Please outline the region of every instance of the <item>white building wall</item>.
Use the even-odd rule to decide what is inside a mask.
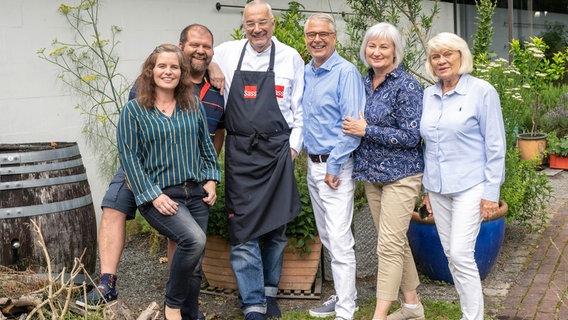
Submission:
[[[61,141],[77,142],[86,168],[97,215],[101,215],[99,206],[109,181],[100,177],[94,155],[85,142],[81,133],[82,117],[74,107],[80,100],[72,95],[64,84],[57,80],[58,67],[38,58],[37,50],[49,46],[54,38],[70,42],[73,36],[64,18],[56,11],[62,0],[1,0],[0,5],[0,110],[0,143],[23,143]],[[216,43],[231,40],[230,35],[240,23],[242,9],[224,7],[217,11],[215,5],[217,1],[204,0],[100,0],[99,29],[104,38],[109,38],[111,25],[121,26],[123,30],[118,38],[120,42],[117,53],[120,57],[120,71],[131,80],[135,78],[143,61],[155,46],[162,43],[178,43],[179,33],[189,23],[200,23],[208,26],[214,34]],[[306,10],[321,11],[350,11],[344,0],[311,0],[303,2]],[[438,20],[436,30],[441,31],[453,31],[451,4],[442,4],[443,10],[440,16],[449,18]],[[287,8],[288,0],[271,0],[272,8]],[[222,5],[244,5],[246,0],[221,0]],[[344,24],[340,15],[336,15],[341,40]],[[76,5],[80,1],[68,0],[65,4]],[[432,5],[428,0],[426,6]]]

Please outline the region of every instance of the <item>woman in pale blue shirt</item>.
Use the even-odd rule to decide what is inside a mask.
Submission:
[[[194,94],[188,63],[177,45],[165,44],[157,47],[144,62],[139,80],[138,94],[135,100],[129,101],[122,109],[117,132],[117,139],[121,164],[134,194],[136,203],[141,213],[151,226],[168,238],[177,243],[177,248],[173,256],[166,291],[164,310],[164,319],[181,320],[180,310],[190,288],[191,275],[198,264],[205,246],[206,236],[195,217],[207,216],[209,206],[214,204],[216,199],[216,182],[220,180],[220,169],[215,151],[209,135],[203,105]]]
[[[473,65],[473,59],[467,44],[463,39],[452,33],[440,33],[428,41],[426,71],[437,83],[424,91],[423,110],[420,126],[420,131],[425,143],[424,155],[425,165],[423,183],[426,193],[423,202],[431,215],[435,215],[436,225],[460,300],[464,320],[482,320],[484,316],[484,306],[482,288],[479,273],[474,258],[475,244],[482,220],[495,215],[498,210],[500,187],[504,179],[505,137],[503,121],[498,94],[491,84],[470,75]]]

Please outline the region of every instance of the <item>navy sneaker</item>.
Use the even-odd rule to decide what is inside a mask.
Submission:
[[[95,309],[99,307],[104,304],[117,299],[118,295],[115,290],[109,288],[101,283],[97,288],[93,288],[86,296],[81,297],[76,300],[76,304],[82,307],[86,307],[89,309]]]
[[[118,295],[116,291],[116,283],[117,279],[116,275],[110,274],[100,274],[100,281],[98,286],[87,293],[87,295],[81,297],[76,300],[76,304],[82,307],[86,307],[90,309],[95,309],[99,307],[104,304],[117,299]]]
[[[282,318],[282,315],[278,305],[275,297],[271,297],[267,296],[266,299],[267,304],[267,308],[266,317],[269,318]]]
[[[250,312],[245,315],[245,320],[267,320],[267,318],[265,314],[256,312]]]

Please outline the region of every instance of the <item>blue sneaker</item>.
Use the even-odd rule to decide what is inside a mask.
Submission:
[[[282,316],[281,312],[277,303],[276,297],[272,297],[266,296],[267,306],[266,318],[282,318]]]
[[[250,312],[245,315],[245,320],[265,320],[267,319],[266,315],[258,312]]]
[[[86,307],[89,309],[95,309],[99,307],[104,304],[117,299],[118,295],[115,290],[108,287],[101,283],[97,288],[93,288],[86,296],[81,297],[76,300],[76,304],[82,307]]]

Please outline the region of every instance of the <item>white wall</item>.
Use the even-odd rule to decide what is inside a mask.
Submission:
[[[97,216],[101,215],[99,206],[109,181],[100,178],[93,152],[88,148],[81,134],[82,117],[74,107],[79,101],[56,77],[59,68],[38,58],[36,52],[40,48],[49,47],[52,40],[71,41],[73,35],[64,18],[56,11],[61,2],[57,0],[1,0],[0,5],[0,69],[2,73],[0,80],[0,143],[21,143],[63,141],[78,142],[87,172]],[[231,40],[230,35],[240,23],[242,9],[224,7],[217,11],[215,5],[217,1],[204,0],[123,0],[119,1],[100,0],[99,29],[104,38],[109,38],[111,25],[121,26],[123,30],[119,36],[120,43],[117,52],[120,57],[120,71],[131,80],[135,78],[144,59],[156,45],[167,42],[177,44],[181,29],[191,23],[200,23],[208,26],[214,34],[216,43]],[[303,1],[306,10],[321,11],[350,11],[344,0],[311,0]],[[440,30],[452,31],[453,22],[448,18],[439,23]],[[288,0],[271,0],[272,8],[287,8]],[[244,5],[246,0],[220,0],[223,5]],[[340,15],[336,15],[341,40],[344,23]],[[76,5],[80,1],[68,0],[65,4]],[[281,14],[275,10],[275,15]]]
[[[79,102],[57,78],[57,67],[39,59],[36,53],[38,49],[49,46],[54,38],[67,41],[72,40],[72,33],[65,20],[57,11],[61,1],[55,0],[1,0],[0,5],[0,68],[2,76],[0,80],[0,143],[23,143],[61,141],[70,141],[78,143],[87,172],[97,214],[101,215],[99,205],[109,182],[99,177],[95,158],[81,134],[82,118],[74,106]],[[177,0],[156,1],[152,0],[123,0],[119,1],[101,0],[99,16],[100,20],[99,29],[104,38],[109,38],[111,25],[121,26],[123,30],[119,36],[120,43],[117,52],[120,57],[120,71],[130,79],[135,78],[144,59],[156,45],[167,42],[177,44],[180,31],[189,23],[201,23],[211,28],[217,44],[231,39],[230,34],[240,23],[242,9],[232,8],[223,8],[218,12],[215,7],[217,1]],[[306,4],[306,9],[340,11],[348,9],[342,1],[313,0]],[[270,3],[275,8],[287,8],[288,0],[275,0]],[[223,5],[245,5],[245,0],[220,0]],[[80,1],[62,0],[65,4],[76,5]]]

